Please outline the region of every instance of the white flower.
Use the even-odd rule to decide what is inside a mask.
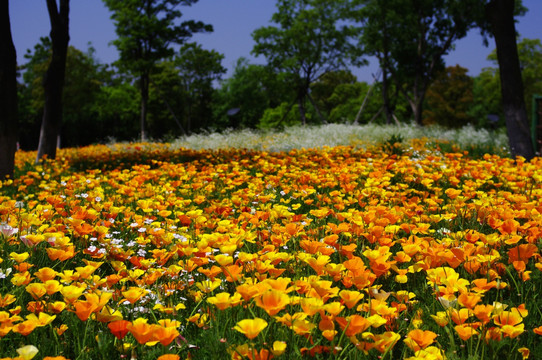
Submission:
[[[144,257],[146,255],[146,251],[142,249],[139,249],[137,252],[138,255],[142,257]]]

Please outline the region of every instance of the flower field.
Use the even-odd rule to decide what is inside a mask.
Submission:
[[[103,146],[60,150],[57,160],[31,166],[35,153],[17,152],[18,177],[1,183],[0,197],[0,358],[37,359],[297,359],[497,359],[505,355],[510,359],[536,359],[542,357],[542,259],[540,255],[542,232],[542,160],[536,157],[531,163],[490,155],[475,160],[465,153],[426,151],[423,142],[413,140],[411,148],[372,147],[365,149],[347,146],[277,152],[235,149],[209,150],[174,149],[158,144]]]

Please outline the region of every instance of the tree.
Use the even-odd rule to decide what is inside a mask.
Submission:
[[[380,1],[354,0],[351,4],[352,7],[347,17],[361,22],[362,26],[360,34],[359,44],[367,55],[374,56],[378,59],[382,77],[381,86],[381,92],[383,103],[383,107],[387,124],[392,123],[393,113],[394,112],[389,93],[390,89],[390,70],[392,66],[391,50],[392,42],[390,31],[395,19],[391,18],[394,14],[390,6],[386,6]]]
[[[502,110],[502,104],[500,86],[500,80],[498,74],[498,68],[487,67],[487,68],[482,69],[481,73],[473,79],[473,105],[469,111],[469,115],[474,119],[477,126],[482,127],[488,127],[492,128],[504,126],[504,116]]]
[[[386,1],[372,0],[360,0],[352,2],[354,19],[361,23],[361,44],[370,53],[377,56],[386,80],[389,73],[399,89],[407,99],[412,109],[416,123],[423,126],[422,115],[424,100],[427,89],[437,72],[444,68],[443,56],[451,50],[455,41],[464,37],[469,29],[475,26],[474,22],[470,13],[479,4],[479,0],[390,0]],[[387,97],[387,79],[384,93]]]
[[[296,91],[296,96],[290,107],[297,101],[302,124],[306,122],[306,111],[305,100],[308,99],[318,113],[322,122],[326,121],[310,94],[310,85],[325,73],[345,68],[352,61],[346,54],[356,54],[352,58],[360,65],[360,54],[349,40],[354,35],[352,26],[341,24],[344,8],[344,2],[332,0],[277,0],[277,12],[273,14],[272,21],[279,26],[269,26],[260,28],[254,31],[252,35],[256,44],[251,52],[256,55],[262,55],[266,57],[270,66],[277,72],[285,72],[291,74],[292,84]]]
[[[69,0],[60,0],[58,7],[56,0],[46,0],[51,26],[50,36],[52,44],[52,54],[50,63],[44,78],[43,84],[45,96],[44,110],[40,133],[36,163],[45,155],[50,159],[54,159],[56,156],[57,142],[62,122],[62,98],[65,74],[67,51],[69,39]]]
[[[282,102],[288,102],[291,97],[295,95],[290,88],[286,79],[288,75],[284,73],[275,74],[269,67],[262,65],[254,64],[250,64],[246,58],[239,58],[237,62],[231,77],[222,81],[219,89],[216,95],[216,100],[214,106],[214,115],[220,125],[224,127],[237,128],[256,128],[266,109],[278,107]]]
[[[101,131],[102,124],[97,117],[96,107],[97,96],[110,74],[107,74],[106,66],[99,64],[94,55],[96,50],[90,45],[85,53],[69,45],[66,56],[65,78],[63,87],[62,120],[59,133],[65,146],[74,146],[87,145],[98,140],[103,135]],[[44,77],[51,61],[52,45],[49,38],[44,37],[35,45],[33,53],[29,49],[24,57],[29,61],[23,65],[23,82],[20,92],[22,102],[25,106],[20,109],[20,118],[24,125],[21,131],[21,147],[35,149],[35,121],[43,116],[45,93],[42,85]]]
[[[187,131],[190,132],[192,128],[204,128],[211,125],[212,115],[212,109],[211,105],[215,91],[213,87],[213,83],[220,80],[222,76],[227,70],[222,65],[223,55],[214,50],[208,50],[202,49],[201,45],[191,43],[183,46],[180,51],[179,55],[175,57],[174,63],[179,72],[185,94],[186,103],[184,108],[185,112],[185,122]]]
[[[524,98],[524,92],[516,40],[516,33],[514,16],[517,3],[513,0],[490,0],[485,7],[487,21],[490,26],[492,35],[495,39],[501,84],[502,102],[508,134],[510,150],[513,156],[521,156],[529,160],[534,157],[534,150],[531,138]]]
[[[116,76],[106,85],[101,87],[94,103],[93,113],[97,114],[97,118],[100,123],[104,124],[103,135],[103,139],[107,139],[115,141],[132,141],[138,138],[139,133],[132,124],[136,123],[139,115],[138,106],[139,102],[139,90],[127,79]]]
[[[18,117],[17,105],[16,52],[12,39],[9,12],[9,0],[0,2],[0,180],[13,176],[17,137]]]
[[[226,70],[221,63],[224,56],[214,50],[205,50],[198,44],[190,43],[182,46],[179,52],[174,58],[163,61],[157,64],[156,71],[150,78],[149,125],[152,125],[151,134],[156,137],[173,137],[186,134],[200,129],[212,127],[214,122],[212,105],[216,90],[213,86],[214,82],[219,81]]]
[[[348,70],[340,70],[326,73],[316,81],[312,83],[310,89],[311,95],[319,108],[323,111],[328,118],[332,111],[338,104],[334,100],[336,99],[335,92],[338,87],[346,85],[354,85],[357,81],[356,77]],[[360,95],[356,92],[355,96],[356,98]]]
[[[470,112],[474,118],[478,119],[479,124],[485,120],[489,114],[494,114],[502,118],[504,126],[504,116],[502,106],[502,99],[497,54],[494,49],[488,57],[496,66],[484,68],[480,74],[474,78],[474,105]],[[538,39],[531,39],[523,38],[517,43],[518,49],[518,53],[524,88],[524,94],[525,104],[528,109],[534,94],[542,94],[542,78],[539,77],[542,72],[542,42]],[[530,122],[530,112],[526,112]]]
[[[150,76],[158,62],[173,55],[174,51],[170,44],[180,44],[197,32],[211,32],[213,26],[191,20],[176,24],[176,20],[183,15],[177,8],[180,4],[189,6],[197,2],[197,0],[103,0],[106,5],[112,13],[111,17],[114,21],[118,38],[112,42],[119,49],[120,57],[117,63],[120,69],[138,77],[141,97],[140,128],[142,141],[146,140],[146,121],[148,108]]]
[[[457,65],[452,67],[447,67],[443,72],[438,75],[428,89],[426,99],[427,106],[424,112],[423,122],[426,124],[438,124],[450,127],[461,127],[473,122],[472,118],[469,111],[473,104],[473,79],[466,74],[468,70]]]
[[[538,94],[542,94],[542,80],[541,76],[542,72],[542,42],[538,39],[532,39],[522,38],[517,44],[519,62],[521,71],[523,87],[524,87],[524,98],[526,107],[528,108],[532,100],[533,95]],[[494,49],[487,58],[498,66],[497,52]],[[498,68],[492,69],[496,76],[496,81],[500,83],[500,78]],[[530,120],[529,113],[530,112],[526,112]],[[500,85],[498,89],[500,93]]]

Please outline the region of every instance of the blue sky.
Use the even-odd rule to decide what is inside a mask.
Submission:
[[[255,63],[264,63],[266,59],[255,59],[250,54],[254,44],[251,35],[252,31],[259,27],[269,25],[271,17],[275,10],[275,2],[271,0],[201,0],[190,7],[180,7],[183,14],[182,20],[192,19],[203,21],[214,25],[214,32],[210,34],[196,34],[193,39],[207,49],[214,49],[226,56],[222,64],[229,70],[226,77],[230,75],[235,63],[239,57],[246,57]],[[70,0],[70,45],[85,51],[90,41],[96,50],[96,55],[102,63],[111,63],[117,59],[117,51],[109,42],[115,38],[115,29],[107,9],[101,0]],[[27,62],[23,57],[27,49],[32,49],[42,36],[48,36],[50,27],[45,0],[11,0],[10,5],[11,27],[19,63]],[[460,65],[468,69],[471,76],[477,75],[483,67],[492,66],[486,59],[494,46],[491,39],[488,49],[483,46],[481,37],[475,29],[465,38],[456,43],[456,49],[446,57],[447,65]],[[518,20],[517,29],[521,37],[542,39],[542,27],[539,22],[542,17],[542,0],[523,0],[524,4],[530,11]],[[377,72],[377,64],[373,60],[369,66],[354,70],[355,75],[362,81],[372,81],[372,74]]]

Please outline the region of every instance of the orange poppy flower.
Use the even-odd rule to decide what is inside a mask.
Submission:
[[[501,327],[501,332],[507,337],[514,338],[518,336],[524,332],[524,325],[522,322],[522,317],[520,314],[520,312],[513,308],[512,311],[503,311],[499,314],[493,319],[494,323]]]
[[[233,329],[245,335],[248,339],[252,339],[259,335],[262,330],[267,327],[268,323],[264,320],[260,318],[256,318],[254,319],[246,319],[239,321]]]
[[[462,293],[457,299],[458,303],[463,306],[469,309],[472,309],[477,303],[481,301],[481,296],[471,293]]]
[[[47,293],[46,288],[44,284],[42,283],[31,283],[26,286],[25,290],[36,300],[37,300]]]
[[[338,317],[335,319],[345,333],[346,336],[350,337],[363,332],[371,326],[371,322],[366,318],[356,314],[344,318],[342,317]]]
[[[358,291],[345,290],[341,290],[339,293],[339,297],[343,300],[344,305],[349,309],[353,308],[361,299],[363,299],[364,295]]]
[[[168,345],[176,338],[180,335],[176,327],[169,326],[153,325],[153,331],[152,338],[154,341],[158,341],[164,346]]]
[[[36,322],[31,320],[27,320],[13,326],[12,331],[16,333],[18,333],[24,336],[26,336],[30,334],[37,326]]]
[[[157,360],[180,360],[180,356],[176,354],[165,354],[158,357]]]
[[[123,320],[118,320],[112,322],[108,324],[108,328],[109,328],[112,334],[120,340],[122,340],[126,335],[129,331],[127,327],[130,322],[131,321]]]
[[[270,289],[263,293],[262,295],[255,298],[256,305],[266,311],[268,315],[273,316],[286,307],[290,302],[288,295],[280,291]]]
[[[97,308],[97,305],[91,302],[87,301],[76,300],[74,303],[75,310],[74,311],[79,319],[82,321],[86,321],[90,316]]]
[[[393,331],[388,331],[381,334],[373,334],[371,333],[367,336],[374,341],[370,346],[378,351],[383,354],[387,352],[400,340],[401,336]]]
[[[70,304],[74,302],[76,300],[82,295],[85,290],[85,288],[74,285],[70,285],[68,286],[63,286],[60,290],[60,292],[63,296],[65,301]]]
[[[297,319],[293,321],[292,326],[292,330],[298,335],[306,336],[307,335],[314,329],[315,325],[309,321],[304,319]]]
[[[6,307],[16,301],[17,298],[13,295],[11,294],[7,294],[4,296],[3,297],[0,293],[0,308]]]
[[[404,341],[409,348],[414,351],[418,351],[425,348],[433,343],[435,339],[438,335],[430,330],[425,331],[420,329],[411,330],[407,335],[406,339]]]
[[[129,301],[132,305],[136,302],[142,297],[147,294],[147,292],[144,288],[136,287],[131,287],[127,290],[122,292],[122,296],[123,295],[125,300]]]
[[[242,302],[242,298],[240,294],[236,292],[232,297],[229,293],[223,292],[213,297],[207,298],[207,302],[214,305],[221,310],[238,305]]]
[[[234,264],[224,267],[223,272],[224,273],[226,277],[226,281],[231,282],[236,282],[240,280],[242,278],[244,269],[241,266]]]
[[[125,326],[134,337],[139,344],[144,344],[152,340],[153,334],[153,326],[147,323],[147,319],[142,318],[138,318]]]
[[[48,295],[51,295],[61,290],[63,286],[61,285],[59,281],[55,280],[46,280],[45,283],[45,288]]]
[[[463,324],[461,325],[456,325],[454,328],[456,332],[461,339],[465,341],[469,339],[474,335],[478,335],[478,333],[473,327]]]

